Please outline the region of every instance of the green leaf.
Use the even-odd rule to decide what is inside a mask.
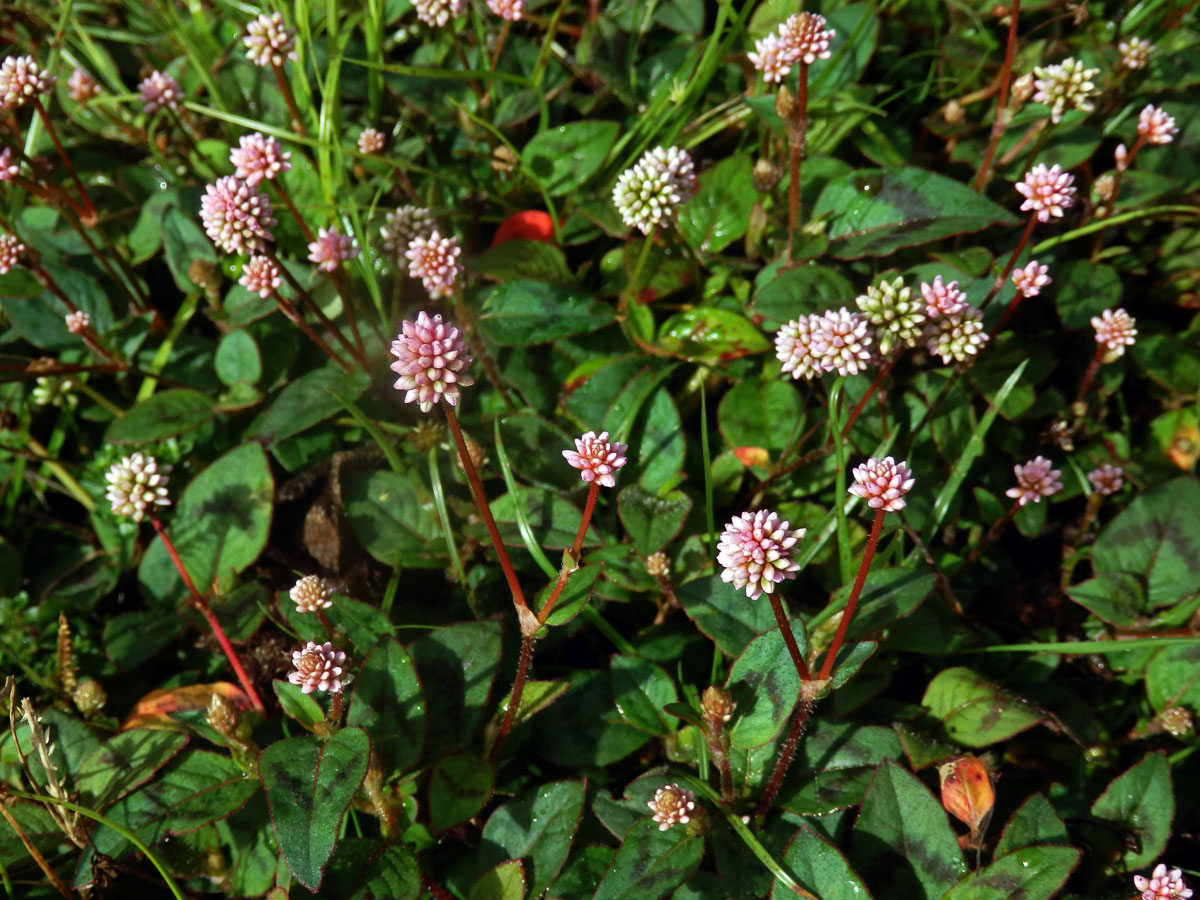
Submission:
[[[115,444],[148,444],[191,431],[210,421],[215,415],[214,403],[207,395],[190,389],[179,388],[162,391],[136,404],[110,425],[105,436],[105,442]]]
[[[763,333],[741,314],[728,309],[709,307],[696,307],[675,314],[662,324],[658,334],[657,345],[661,350],[685,360],[713,365],[731,361],[742,357],[766,352],[772,346]]]
[[[670,676],[660,667],[638,657],[615,654],[610,665],[610,681],[615,704],[622,717],[633,726],[657,735],[669,735],[675,732],[674,720],[663,713],[663,706],[676,701],[677,697],[674,683]]]
[[[798,883],[824,900],[861,900],[869,895],[865,886],[852,869],[838,848],[805,826],[801,826],[794,835],[780,861]],[[786,889],[776,881],[772,889],[772,898],[779,898],[786,895]]]
[[[355,400],[363,393],[369,382],[367,374],[359,372],[348,374],[332,363],[325,368],[312,371],[290,381],[266,410],[257,417],[247,430],[246,437],[261,440],[269,447],[297,434],[330,417],[343,411],[343,405],[337,395]]]
[[[310,732],[326,718],[326,713],[312,693],[304,693],[300,686],[281,680],[274,680],[273,687],[283,712]]]
[[[593,332],[614,323],[612,307],[587,296],[580,290],[534,281],[523,280],[496,285],[485,292],[477,321],[480,332],[487,339],[504,346],[525,346],[551,343],[567,337]]]
[[[186,294],[194,294],[203,290],[189,275],[190,267],[197,261],[216,263],[217,257],[214,246],[197,223],[195,215],[189,215],[174,206],[166,211],[161,221],[164,254],[168,266],[180,291]]]
[[[538,756],[564,767],[606,766],[634,752],[650,740],[652,735],[626,724],[614,705],[608,673],[596,670],[570,670],[566,701],[554,705],[529,721],[530,739],[526,746]]]
[[[560,781],[531,788],[493,811],[483,829],[480,844],[482,864],[491,866],[504,859],[523,859],[527,873],[529,900],[535,900],[551,885],[567,858],[581,817],[585,796],[585,786],[583,781]]]
[[[276,842],[292,874],[302,885],[314,891],[319,890],[325,865],[333,852],[343,816],[366,776],[370,746],[366,733],[358,728],[344,727],[323,744],[310,737],[289,738],[276,742],[264,750],[259,761],[259,773],[267,795]]]
[[[368,655],[356,680],[347,716],[347,724],[364,728],[388,772],[402,772],[412,767],[420,757],[424,728],[425,703],[415,667],[411,658],[400,644],[392,638],[383,638]]]
[[[426,490],[417,481],[416,477],[401,475],[389,470],[358,470],[347,471],[342,480],[342,489],[346,515],[355,534],[366,550],[376,559],[386,564],[428,567],[440,565],[446,554],[445,544]]]
[[[381,634],[393,633],[394,629],[387,616],[379,608],[338,594],[331,608],[325,611],[326,617],[335,628],[346,632],[356,653],[363,659],[378,641]],[[314,613],[299,613],[286,595],[280,596],[279,609],[289,626],[299,634],[319,634],[324,631],[324,625]]]
[[[871,569],[868,574],[847,637],[852,638],[868,634],[911,614],[933,590],[937,579],[933,574],[916,568],[896,568]],[[843,608],[853,585],[847,583],[834,593],[829,605],[834,608]],[[825,625],[832,625],[832,618]]]
[[[467,894],[467,900],[522,900],[525,892],[525,877],[521,860],[509,860],[498,865],[478,878]]]
[[[521,477],[538,485],[563,490],[571,490],[580,484],[579,471],[566,464],[561,454],[546,453],[546,448],[573,448],[573,440],[567,433],[546,419],[529,410],[523,410],[500,420],[501,439],[513,471]]]
[[[941,805],[924,784],[894,761],[888,760],[881,764],[856,822],[850,857],[857,870],[870,872],[879,897],[906,900],[939,898],[968,872],[954,832]]]
[[[687,879],[699,864],[703,851],[704,839],[688,835],[684,829],[674,828],[661,832],[657,824],[648,818],[632,827],[623,840],[609,868],[593,896],[593,900],[625,900],[634,896],[640,900],[657,900]]]
[[[187,741],[186,735],[173,732],[136,728],[116,734],[83,760],[74,776],[74,785],[79,794],[81,804],[102,811],[107,805],[148,780],[178,752]]]
[[[769,603],[750,600],[744,592],[721,580],[720,576],[712,575],[691,581],[676,589],[676,595],[686,613],[700,631],[712,640],[727,656],[738,657],[753,638],[776,625]]]
[[[578,368],[569,376],[563,386],[563,408],[581,427],[583,431],[608,431],[614,440],[624,440],[623,435],[628,434],[638,413],[657,385],[672,372],[675,366],[652,363],[641,355],[618,357],[593,361]]]
[[[262,375],[262,364],[257,345],[248,332],[244,330],[237,330],[224,335],[218,345],[214,360],[215,371],[219,379],[228,386],[241,382],[256,384]]]
[[[589,565],[580,567],[571,573],[553,609],[545,621],[547,625],[558,627],[566,624],[575,618],[584,608],[590,599],[603,567],[599,565]],[[558,581],[557,576],[538,592],[532,603],[532,607],[539,615]]]
[[[1074,330],[1090,329],[1090,318],[1100,315],[1104,310],[1120,307],[1122,288],[1119,275],[1113,267],[1103,263],[1093,263],[1086,259],[1069,260],[1054,273],[1055,288],[1054,295],[1063,327]]]
[[[583,186],[602,166],[620,131],[619,123],[607,121],[579,121],[540,132],[526,144],[521,154],[522,167],[534,176],[550,196],[565,195]]]
[[[0,305],[9,321],[19,334],[37,348],[55,351],[72,349],[79,346],[80,338],[67,332],[64,319],[68,309],[54,293],[36,282],[32,285],[19,276],[10,289],[8,279],[18,270],[13,269],[0,285]],[[64,294],[71,299],[75,306],[88,314],[96,331],[103,334],[112,328],[113,316],[107,296],[102,285],[82,269],[46,261],[43,266]],[[35,300],[27,299],[31,288]],[[28,233],[24,239],[30,243]]]
[[[753,161],[746,155],[733,155],[700,172],[698,190],[680,209],[677,220],[679,232],[691,248],[716,254],[745,234],[756,195],[752,183]]]
[[[441,626],[412,644],[410,649],[424,693],[438,700],[427,708],[424,722],[426,731],[426,756],[430,757],[467,745],[478,726],[500,662],[502,626],[497,618],[484,621]]]
[[[249,443],[230,451],[215,461],[191,481],[180,497],[169,524],[169,534],[194,583],[203,590],[215,584],[225,591],[231,587],[238,574],[255,562],[265,546],[270,529],[273,506],[274,486],[266,455],[259,443]],[[159,600],[183,600],[188,594],[161,541],[157,539],[145,553],[138,575],[143,591]]]
[[[429,790],[430,823],[434,831],[441,831],[472,818],[482,809],[492,795],[494,776],[493,766],[490,761],[471,754],[463,754],[445,756],[435,764],[430,775]]]
[[[618,508],[621,521],[637,552],[642,555],[648,555],[662,548],[678,535],[691,509],[691,499],[681,491],[672,491],[665,496],[654,496],[638,485],[626,485],[618,494]]]
[[[679,413],[669,390],[663,385],[654,390],[646,404],[642,407],[629,438],[629,443],[638,449],[634,469],[642,487],[653,494],[667,489],[677,482],[685,462],[686,442]]]
[[[464,265],[468,272],[504,283],[522,281],[547,283],[564,287],[575,286],[575,279],[570,270],[562,250],[553,244],[538,240],[514,239],[489,248],[477,256],[466,259]]]
[[[389,900],[417,900],[421,892],[421,878],[419,866],[413,852],[405,846],[388,845],[379,850],[376,840],[363,841],[371,851],[378,850],[359,889],[349,896],[348,900],[374,900],[385,897]]]
[[[813,219],[827,217],[830,251],[835,257],[846,259],[887,255],[901,248],[919,245],[950,236],[979,231],[992,225],[1014,226],[1020,223],[1013,213],[976,192],[960,181],[919,168],[897,167],[880,169],[861,169],[827,183],[812,212]]]
[[[1018,896],[1024,900],[1049,900],[1057,894],[1079,861],[1083,851],[1072,847],[1048,846],[1030,846],[999,858],[984,869],[970,874],[944,895],[943,900],[1009,900]]]
[[[1200,591],[1200,567],[1195,564],[1200,557],[1200,519],[1191,513],[1200,507],[1200,485],[1194,477],[1184,476],[1150,488],[1136,498],[1104,528],[1093,546],[1092,560],[1096,575],[1122,572],[1134,574],[1145,580],[1148,604],[1155,609],[1173,604]]]
[[[737,705],[730,730],[732,747],[746,749],[763,745],[778,735],[786,725],[800,695],[800,678],[780,630],[776,627],[753,639],[733,665],[725,685]],[[802,657],[807,653],[807,641],[802,620],[794,619],[790,623]]]
[[[875,774],[875,766],[862,765],[837,768],[828,768],[812,773],[797,783],[788,784],[779,794],[777,802],[780,807],[796,814],[821,816],[859,804],[867,792]]]
[[[1072,600],[1085,608],[1102,621],[1119,626],[1133,626],[1146,608],[1144,592],[1140,577],[1129,573],[1115,572],[1098,576],[1067,588],[1066,592]]]
[[[768,331],[777,331],[784,323],[805,315],[821,313],[830,308],[836,308],[844,304],[857,293],[853,285],[840,273],[830,268],[810,265],[781,270],[769,266],[760,277],[751,304],[754,314],[763,318],[762,327]]]
[[[942,722],[947,736],[962,745],[975,748],[987,746],[1009,738],[1044,721],[1045,716],[1025,702],[965,667],[954,667],[940,672],[929,684],[921,702]]]
[[[1114,780],[1092,806],[1091,814],[1110,822],[1127,832],[1130,840],[1123,843],[1122,866],[1129,871],[1147,867],[1161,855],[1170,837],[1175,806],[1170,767],[1165,755],[1162,751],[1148,754],[1134,766]]]
[[[799,393],[791,384],[764,378],[749,378],[738,383],[723,397],[718,409],[718,426],[727,448],[760,447],[776,455],[790,444],[803,430],[804,420]]]
[[[555,492],[546,489],[518,488],[518,497],[539,546],[559,549],[572,546],[582,520],[582,511]],[[525,546],[518,526],[513,495],[506,493],[491,503],[491,510],[503,541],[508,546]],[[593,527],[589,525],[584,544],[597,544],[601,542]],[[479,532],[482,537],[483,531],[480,527]]]
[[[1194,644],[1189,646],[1165,647],[1154,656],[1146,670],[1145,686],[1148,699],[1152,707],[1158,711],[1174,706],[1186,707],[1191,709],[1200,708],[1200,645]]]
[[[874,640],[844,644],[838,651],[830,677],[830,689],[836,689],[842,687],[856,674],[874,653],[878,645]]]
[[[182,620],[174,610],[155,610],[123,613],[106,620],[104,627],[104,649],[107,656],[119,669],[128,670],[135,668],[154,656],[169,644],[178,638],[182,627]]]
[[[1066,826],[1056,813],[1053,807],[1043,794],[1035,793],[1028,798],[1012,816],[1005,828],[995,848],[994,855],[997,859],[1019,849],[1042,843],[1057,844],[1069,844],[1069,837]]]

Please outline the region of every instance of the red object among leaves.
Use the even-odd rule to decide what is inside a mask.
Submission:
[[[994,804],[994,791],[989,773],[981,761],[973,755],[966,754],[948,761],[939,766],[943,807],[951,814],[969,827],[973,837],[977,835],[990,813]]]
[[[512,214],[501,223],[494,236],[491,245],[495,246],[516,239],[535,240],[550,243],[554,243],[554,226],[552,218],[548,213],[538,210],[525,210]]]

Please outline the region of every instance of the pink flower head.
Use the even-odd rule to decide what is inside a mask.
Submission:
[[[87,313],[77,310],[67,314],[65,317],[65,324],[68,332],[74,335],[78,335],[84,333],[90,326],[90,318]]]
[[[201,218],[207,234],[214,243],[227,253],[262,253],[266,241],[274,240],[270,228],[276,224],[269,201],[257,188],[231,176],[225,176],[206,186],[206,194],[201,200]]]
[[[1133,879],[1136,889],[1141,892],[1141,900],[1186,900],[1194,895],[1186,885],[1182,878],[1182,871],[1177,868],[1168,870],[1165,864],[1160,863],[1154,868],[1150,880],[1140,875],[1135,875]]]
[[[1026,198],[1020,210],[1033,210],[1037,219],[1042,222],[1048,222],[1051,217],[1063,217],[1064,211],[1074,204],[1073,196],[1076,190],[1073,186],[1074,177],[1069,173],[1064,171],[1056,164],[1048,169],[1044,164],[1038,164],[1025,174],[1024,179],[1016,184],[1016,190]]]
[[[409,275],[420,279],[432,299],[439,299],[453,295],[455,284],[462,267],[457,261],[461,251],[454,236],[442,237],[436,227],[430,234],[413,236],[404,255],[409,261]]]
[[[602,432],[597,436],[594,431],[589,431],[580,438],[575,439],[575,450],[563,450],[562,454],[571,466],[581,470],[581,479],[586,483],[596,482],[600,486],[615,487],[614,472],[626,464],[627,445],[609,440],[608,431]]]
[[[282,280],[279,268],[273,260],[265,256],[257,255],[252,257],[243,268],[239,283],[249,291],[265,299],[280,287]]]
[[[1011,278],[1018,292],[1026,298],[1038,295],[1041,289],[1051,283],[1051,279],[1048,275],[1048,266],[1038,264],[1036,260],[1032,260],[1023,268],[1016,268],[1013,272]]]
[[[1135,319],[1122,309],[1103,311],[1100,317],[1092,317],[1090,321],[1095,331],[1095,342],[1104,346],[1108,356],[1114,359],[1123,355],[1126,346],[1134,346],[1136,334]]]
[[[1049,497],[1062,489],[1063,485],[1056,480],[1061,474],[1061,470],[1052,470],[1050,461],[1040,455],[1022,465],[1013,466],[1019,486],[1006,490],[1006,496],[1017,499],[1022,507],[1030,502],[1040,502],[1041,497]]]
[[[1127,169],[1129,162],[1129,154],[1128,149],[1124,143],[1119,143],[1114,152],[1114,165],[1118,172],[1122,172]]]
[[[1123,487],[1123,468],[1106,463],[1087,473],[1087,478],[1094,491],[1101,495],[1113,495]]]
[[[1143,68],[1148,64],[1149,58],[1154,48],[1147,40],[1136,37],[1132,37],[1127,40],[1123,40],[1118,43],[1118,50],[1121,55],[1121,66],[1131,70],[1135,70]]]
[[[282,66],[286,59],[295,60],[299,58],[295,49],[294,32],[287,28],[280,13],[262,13],[248,24],[243,41],[247,55],[251,62],[261,67]]]
[[[306,575],[298,580],[289,591],[289,597],[295,603],[297,611],[301,613],[313,613],[332,607],[333,586],[323,578],[315,575]]]
[[[520,20],[522,18],[525,0],[487,0],[488,7],[494,14],[507,21],[511,22]]]
[[[806,535],[806,529],[789,530],[789,521],[779,519],[775,512],[760,510],[753,513],[745,512],[731,520],[722,533],[718,546],[717,562],[723,567],[722,581],[733,584],[736,589],[745,588],[748,598],[755,599],[764,592],[773,594],[775,584],[787,579],[793,579],[800,566],[791,559],[791,549]]]
[[[147,115],[152,115],[163,108],[168,108],[178,113],[183,95],[182,89],[176,80],[169,74],[155,70],[149,76],[139,83],[138,88],[144,106],[144,110]]]
[[[42,94],[49,92],[56,79],[42,70],[37,62],[30,56],[7,56],[0,65],[0,108],[15,109]]]
[[[0,275],[7,274],[10,270],[18,265],[20,256],[26,249],[24,244],[13,235],[9,234],[0,235]]]
[[[906,504],[904,498],[915,482],[912,472],[904,462],[897,463],[889,456],[881,460],[870,458],[864,463],[854,468],[853,475],[856,483],[848,488],[849,493],[864,499],[870,508],[894,512],[903,509]]]
[[[230,150],[230,164],[235,167],[235,176],[253,187],[263,179],[274,179],[277,175],[290,170],[291,151],[284,151],[281,144],[275,138],[269,138],[260,133],[256,132],[239,138],[239,147]]]
[[[444,322],[440,314],[431,318],[423,311],[418,314],[416,322],[405,320],[402,324],[402,332],[392,344],[391,352],[397,359],[390,367],[400,376],[393,386],[399,390],[406,390],[405,402],[418,402],[423,412],[428,412],[434,403],[444,399],[449,406],[456,406],[459,399],[459,386],[472,386],[473,380],[463,373],[473,360],[458,329]]]
[[[366,154],[370,154],[377,153],[383,149],[385,144],[385,137],[383,133],[374,128],[366,128],[360,134],[357,141],[357,145],[360,152]]]
[[[466,0],[413,0],[413,5],[419,19],[428,25],[435,27],[445,27],[453,17],[459,16],[466,7]]]
[[[1160,108],[1151,104],[1141,109],[1137,126],[1137,133],[1145,139],[1147,143],[1156,144],[1164,144],[1171,143],[1179,130],[1176,126],[1174,118]]]
[[[328,229],[320,228],[316,240],[308,244],[309,261],[316,263],[321,270],[333,272],[345,261],[356,258],[360,251],[352,236],[341,234],[335,225]]]
[[[801,62],[809,66],[817,60],[830,58],[830,41],[835,34],[834,30],[826,28],[826,19],[821,15],[803,12],[790,16],[774,33],[756,42],[755,52],[748,55],[751,63],[764,74],[764,80],[768,82],[780,82],[790,72],[791,66]]]
[[[135,453],[111,466],[106,475],[108,486],[106,496],[115,515],[129,517],[139,524],[148,511],[152,513],[152,507],[170,505],[167,487],[171,465],[160,465],[154,457]]]
[[[310,640],[303,649],[293,651],[292,662],[294,670],[288,673],[288,682],[300,686],[303,693],[311,693],[316,690],[338,693],[343,687],[341,679],[347,654],[342,651],[334,651],[330,642],[318,644]]]
[[[772,33],[756,41],[755,50],[747,55],[753,66],[763,73],[764,81],[768,83],[780,83],[790,73],[793,62],[790,58],[790,51],[780,39],[778,33]]]
[[[653,821],[659,824],[659,831],[665,831],[677,823],[685,824],[690,821],[690,814],[694,808],[694,795],[692,791],[681,788],[678,784],[671,784],[657,790],[652,801],[647,804],[653,812]]]
[[[920,290],[927,305],[926,314],[928,318],[934,318],[940,315],[951,315],[962,311],[968,305],[966,296],[958,287],[958,282],[954,281],[947,285],[943,284],[942,276],[938,275],[934,280],[932,285],[923,282],[920,286]]]
[[[76,67],[68,80],[69,95],[72,100],[79,103],[85,103],[99,93],[99,87],[91,76],[84,69]]]
[[[812,338],[819,322],[819,317],[815,315],[807,315],[786,323],[780,328],[775,337],[776,356],[782,364],[782,372],[791,374],[794,379],[804,378],[811,379],[818,377],[822,370],[819,359],[814,355],[812,348]]]
[[[0,149],[0,183],[11,180],[19,174],[19,163],[14,161],[12,149],[6,146]]]
[[[856,313],[851,313],[844,307],[837,312],[829,311],[817,318],[811,339],[811,352],[823,371],[836,371],[841,375],[853,375],[866,368],[873,358],[872,339],[866,317]]]

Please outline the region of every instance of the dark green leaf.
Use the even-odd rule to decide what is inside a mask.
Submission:
[[[523,168],[535,177],[547,192],[553,196],[565,195],[584,185],[600,168],[620,131],[619,123],[606,121],[581,121],[564,125],[540,133],[526,144],[521,155]]]
[[[351,399],[357,399],[367,387],[368,378],[362,373],[347,374],[331,363],[325,368],[309,372],[289,382],[266,410],[256,418],[247,431],[246,437],[262,440],[269,446],[293,436],[334,415],[343,412],[344,407],[335,394]]]
[[[674,683],[669,675],[658,666],[637,657],[617,654],[612,657],[610,668],[610,679],[614,701],[619,712],[629,724],[653,734],[668,735],[675,732],[674,719],[666,715],[662,707],[677,700]]]
[[[830,678],[830,687],[835,690],[845,685],[862,667],[873,654],[878,646],[875,641],[865,641],[849,644],[845,644],[839,649]]]
[[[119,669],[126,670],[135,668],[158,653],[166,646],[178,638],[182,627],[182,620],[173,610],[165,611],[143,611],[124,613],[110,618],[104,625],[104,647],[106,655]]]
[[[1158,711],[1174,706],[1192,709],[1200,708],[1200,643],[1187,646],[1166,647],[1156,653],[1146,670],[1145,686],[1148,699],[1152,707]]]
[[[703,838],[689,836],[684,829],[674,828],[661,832],[657,824],[648,818],[633,827],[625,837],[604,877],[593,896],[593,900],[625,900],[634,896],[641,900],[657,900],[687,879],[699,864],[703,851]]]
[[[753,163],[748,156],[736,155],[724,159],[700,173],[698,191],[681,207],[677,222],[680,233],[691,248],[716,254],[745,234],[755,195],[752,184]]]
[[[1008,900],[1018,897],[1022,900],[1048,900],[1056,895],[1078,863],[1083,851],[1070,847],[1030,846],[999,858],[984,869],[970,874],[944,895],[944,900]]]
[[[295,720],[307,730],[311,731],[326,718],[326,713],[312,693],[304,693],[301,687],[282,680],[274,680],[273,687],[284,714]]]
[[[643,406],[629,439],[631,446],[637,448],[635,471],[642,487],[655,494],[667,489],[677,482],[685,461],[686,442],[679,413],[670,392],[661,385],[653,391],[647,403]]]
[[[492,763],[472,754],[455,754],[440,759],[432,769],[429,785],[429,805],[432,829],[440,831],[465,821],[476,815],[492,795],[494,774]]]
[[[509,860],[498,865],[478,878],[467,894],[467,900],[522,900],[525,892],[525,877],[521,860]]]
[[[549,626],[561,626],[569,622],[581,612],[591,598],[594,587],[602,569],[599,565],[581,566],[571,573],[546,621]],[[531,607],[540,614],[559,580],[555,578],[538,593]]]
[[[761,331],[739,313],[727,309],[710,307],[696,307],[675,314],[662,325],[659,331],[657,345],[664,351],[685,360],[713,365],[730,361],[746,356],[765,352],[772,346]]]
[[[1043,794],[1035,793],[1029,797],[1013,815],[1004,829],[993,853],[997,859],[1019,849],[1042,843],[1065,844],[1070,840],[1066,826],[1056,813],[1053,807]]]
[[[781,860],[784,867],[801,885],[825,900],[860,900],[868,895],[865,886],[849,865],[838,848],[803,825],[793,837]],[[789,894],[784,886],[776,882],[772,890],[772,898],[781,898]]]
[[[722,581],[719,576],[713,575],[691,581],[676,590],[676,595],[686,613],[700,631],[713,640],[722,651],[730,656],[739,656],[753,638],[776,624],[768,602],[762,597],[758,601],[750,600],[745,593]]]
[[[539,485],[562,490],[570,490],[580,484],[579,471],[569,466],[560,454],[547,453],[546,448],[558,448],[569,449],[573,447],[573,439],[552,423],[531,411],[524,410],[504,418],[500,421],[501,439],[514,472],[523,478]]]
[[[136,728],[117,734],[83,760],[74,776],[75,787],[79,794],[81,803],[93,809],[102,810],[112,802],[149,779],[179,751],[187,741],[186,735],[173,732]]]
[[[1162,751],[1149,754],[1127,771],[1114,780],[1092,806],[1091,813],[1127,831],[1131,840],[1123,844],[1122,865],[1128,870],[1135,870],[1149,866],[1161,855],[1170,836],[1175,807],[1170,766]]]
[[[1099,619],[1117,626],[1133,626],[1145,609],[1145,598],[1142,583],[1138,576],[1128,573],[1114,572],[1098,576],[1067,588],[1066,592],[1072,600],[1087,609]]]
[[[649,734],[626,724],[613,704],[608,673],[595,670],[571,670],[569,677],[569,687],[565,701],[553,704],[544,712],[531,719],[529,724],[531,737],[527,746],[539,756],[565,767],[606,766],[634,752],[651,739]]]
[[[183,388],[165,390],[158,393],[132,407],[110,425],[105,437],[106,443],[121,444],[144,444],[158,441],[194,430],[212,419],[215,414],[213,401],[203,393]]]
[[[550,343],[571,336],[593,332],[614,322],[611,306],[586,296],[581,290],[562,287],[542,282],[524,280],[501,284],[489,289],[483,296],[482,311],[476,316],[481,335],[494,342],[506,346],[523,346]]]
[[[802,815],[824,815],[859,804],[870,786],[875,773],[875,766],[862,765],[842,768],[828,768],[803,777],[800,781],[790,784],[780,792],[777,802],[781,808]]]
[[[648,555],[660,549],[677,536],[691,508],[691,502],[687,495],[680,491],[673,491],[662,497],[652,495],[637,485],[628,485],[621,490],[618,496],[620,518],[626,532],[639,554]]]
[[[373,649],[363,665],[355,684],[347,716],[347,724],[362,727],[371,738],[373,745],[388,772],[402,772],[413,766],[420,756],[424,727],[425,703],[415,667],[412,660],[402,646],[392,638],[385,638]]]
[[[943,724],[947,736],[964,746],[983,747],[1004,740],[1045,720],[1045,716],[1022,699],[1014,696],[965,667],[954,667],[940,672],[929,684],[922,702]]]
[[[446,553],[445,542],[426,491],[415,479],[387,470],[360,470],[349,471],[343,478],[342,486],[346,515],[356,535],[366,550],[379,561],[390,565],[431,566],[440,564]]]
[[[800,678],[780,630],[776,627],[752,640],[733,665],[725,685],[737,705],[730,729],[731,744],[736,748],[746,749],[761,746],[775,737],[786,725],[800,695]],[[794,619],[790,623],[802,657],[807,653],[807,643],[802,620]]]
[[[1104,263],[1093,263],[1085,259],[1070,260],[1054,273],[1055,288],[1054,294],[1062,324],[1068,329],[1077,330],[1089,329],[1091,317],[1099,316],[1104,310],[1119,307],[1122,291],[1119,275],[1114,268]]]
[[[167,210],[161,221],[164,254],[169,268],[180,291],[187,294],[199,293],[202,288],[194,282],[188,272],[195,261],[215,263],[217,258],[214,246],[197,223],[195,215],[189,215],[175,207]]]
[[[582,520],[582,511],[553,491],[544,489],[518,488],[518,495],[528,523],[539,545],[559,550],[572,545]],[[491,503],[491,510],[503,540],[507,546],[524,547],[524,542],[517,524],[513,495],[506,493]],[[593,526],[589,526],[584,545],[600,543]]]
[[[262,374],[262,363],[256,343],[246,330],[237,330],[224,335],[218,345],[214,360],[214,364],[217,375],[224,384],[231,386],[239,382],[251,384],[257,383]]]
[[[799,392],[789,383],[761,378],[751,378],[738,383],[723,397],[718,409],[718,426],[726,446],[730,448],[749,447],[760,447],[776,455],[790,444],[802,431],[804,422]]]
[[[528,898],[536,900],[553,881],[567,858],[582,812],[586,789],[582,781],[561,781],[531,788],[498,808],[489,818],[482,832],[481,847],[483,865],[493,865],[504,859],[524,859],[529,884]]]
[[[867,576],[852,623],[847,632],[847,637],[855,637],[868,634],[909,615],[920,605],[933,589],[936,582],[934,574],[914,568],[897,568],[872,569]],[[830,602],[844,604],[848,598],[852,585],[840,587]]]
[[[437,700],[427,710],[425,720],[427,757],[465,746],[478,726],[500,662],[502,625],[497,618],[485,621],[442,626],[412,644],[410,648],[423,691]]]
[[[465,260],[465,267],[469,272],[504,283],[510,283],[524,280],[568,287],[573,286],[575,281],[562,250],[553,244],[538,240],[514,239],[489,248],[479,255]],[[510,327],[516,323],[508,322]]]
[[[785,322],[810,314],[819,314],[830,308],[838,308],[848,303],[857,293],[852,284],[840,273],[830,268],[808,265],[780,271],[769,266],[760,277],[752,302],[752,310],[763,319],[762,328],[774,332]]]
[[[563,404],[566,411],[581,427],[583,431],[608,431],[613,439],[620,440],[630,429],[636,416],[657,385],[670,374],[674,367],[669,365],[653,364],[640,356],[622,356],[616,358],[593,361],[577,369],[563,385]]]

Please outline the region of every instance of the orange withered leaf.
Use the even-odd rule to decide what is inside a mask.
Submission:
[[[994,793],[990,775],[978,757],[968,754],[953,759],[939,766],[942,804],[946,810],[968,826],[973,834],[977,833],[991,811],[994,803]]]
[[[250,709],[249,700],[239,687],[228,682],[205,683],[170,689],[155,690],[143,696],[136,704],[122,725],[123,730],[137,727],[171,729],[180,726],[170,718],[170,713],[191,711],[207,709],[213,694],[219,694],[241,709]]]
[[[733,449],[734,456],[745,466],[749,467],[754,466],[764,466],[768,465],[770,460],[768,451],[764,448],[749,446],[742,446]]]

